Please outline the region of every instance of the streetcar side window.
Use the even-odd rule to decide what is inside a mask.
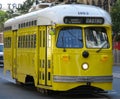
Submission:
[[[11,37],[7,37],[5,38],[4,39],[4,48],[11,48]]]
[[[66,27],[62,28],[59,32],[57,42],[57,47],[60,48],[82,48],[83,47],[82,34],[82,29],[79,27]]]

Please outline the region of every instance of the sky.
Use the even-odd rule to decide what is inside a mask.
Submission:
[[[11,8],[12,9],[14,7],[19,7],[20,4],[23,4],[24,1],[27,1],[25,0],[0,0],[0,9],[7,9]]]

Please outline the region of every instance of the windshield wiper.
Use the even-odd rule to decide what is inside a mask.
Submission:
[[[62,40],[63,48],[63,52],[66,52],[66,50],[64,42],[64,37],[62,35]]]
[[[96,51],[97,53],[101,51],[107,43],[107,41],[100,47],[101,48]]]

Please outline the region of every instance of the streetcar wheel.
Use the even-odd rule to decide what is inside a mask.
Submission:
[[[52,94],[52,91],[47,89],[39,88],[37,88],[37,91],[41,93],[41,94],[50,95]]]

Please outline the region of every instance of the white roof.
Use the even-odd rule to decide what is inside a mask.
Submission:
[[[104,24],[111,24],[111,18],[109,14],[104,10],[98,7],[89,5],[79,4],[66,4],[64,5],[59,5],[45,8],[37,11],[31,12],[27,14],[23,15],[10,19],[9,20],[5,22],[5,27],[10,26],[12,26],[13,29],[17,29],[19,24],[25,22],[33,20],[37,20],[37,25],[50,25],[54,23],[57,24],[64,24],[63,19],[65,18],[63,17],[69,16],[84,17],[103,17],[105,21]]]

